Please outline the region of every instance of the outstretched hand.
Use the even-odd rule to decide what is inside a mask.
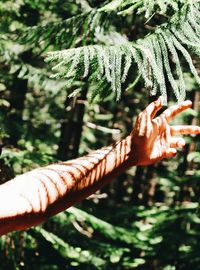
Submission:
[[[176,155],[177,151],[177,148],[181,148],[185,146],[185,141],[180,135],[200,134],[200,127],[196,126],[183,125],[177,126],[170,126],[169,123],[176,115],[189,108],[192,106],[192,102],[188,100],[183,102],[178,105],[171,106],[162,113],[159,116],[155,117],[156,113],[162,108],[163,104],[162,96],[159,99],[147,106],[147,108],[142,112],[138,116],[134,127],[131,133],[132,149],[134,160],[135,165],[149,165],[159,161],[165,158],[170,158]]]

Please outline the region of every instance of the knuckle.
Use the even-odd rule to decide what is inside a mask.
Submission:
[[[158,108],[160,106],[160,102],[158,102],[157,100],[153,102],[154,108]]]
[[[137,118],[137,119],[141,119],[144,114],[145,111],[141,112],[140,112]]]
[[[182,106],[181,104],[178,109],[179,112],[183,110],[184,108],[183,104]]]

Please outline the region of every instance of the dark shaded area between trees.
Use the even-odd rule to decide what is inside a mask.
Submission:
[[[177,14],[181,17],[185,11],[183,1],[169,1],[169,6],[161,7],[152,0],[153,7],[142,11],[144,1],[122,1],[120,6],[108,6],[102,14],[99,9],[106,6],[106,1],[45,1],[18,0],[14,2],[6,0],[0,3],[0,14],[1,18],[0,33],[0,102],[1,142],[3,149],[0,161],[0,183],[4,183],[15,176],[37,167],[61,160],[67,160],[88,153],[93,149],[97,149],[120,139],[130,132],[136,117],[140,111],[160,93],[150,96],[151,87],[146,87],[144,75],[138,74],[138,63],[132,63],[122,86],[120,99],[117,101],[111,85],[104,76],[98,79],[99,67],[97,62],[92,62],[88,76],[83,79],[84,69],[88,67],[82,55],[77,68],[78,75],[72,72],[70,78],[60,76],[50,77],[57,72],[51,69],[53,64],[44,62],[47,52],[97,44],[109,46],[129,41],[145,40],[147,33],[151,34]],[[111,184],[77,205],[54,217],[44,224],[23,232],[14,232],[0,238],[0,269],[52,270],[61,269],[106,269],[127,270],[131,269],[142,270],[177,270],[200,269],[200,218],[199,207],[200,185],[200,151],[199,137],[186,138],[187,146],[172,160],[165,160],[149,167],[134,167],[123,174]],[[193,100],[193,109],[189,110],[178,117],[174,122],[199,125],[199,112],[200,96],[199,87],[183,55],[179,52],[177,56],[180,61],[187,92],[187,98]],[[182,84],[177,74],[175,54],[172,47],[169,55],[170,67],[177,84]],[[169,104],[176,102],[173,88],[165,72],[164,74]],[[198,73],[200,73],[199,59],[189,47],[189,52]],[[147,78],[154,80],[154,70],[149,62],[149,69],[144,71]],[[122,73],[127,62],[122,55]],[[140,56],[144,63],[148,60],[141,52]],[[67,71],[61,66],[63,74]],[[155,60],[159,62],[159,54]]]

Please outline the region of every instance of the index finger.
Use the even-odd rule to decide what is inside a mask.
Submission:
[[[150,117],[152,119],[161,108],[162,108],[163,104],[163,99],[161,95],[157,100],[151,103],[147,106],[145,110]]]
[[[170,122],[176,115],[189,108],[192,106],[192,102],[189,100],[181,102],[179,105],[174,105],[167,109],[162,113],[165,117],[168,122]]]

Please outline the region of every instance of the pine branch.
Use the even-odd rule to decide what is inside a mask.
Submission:
[[[199,4],[187,4],[176,14],[171,18],[170,22],[159,27],[151,34],[135,42],[125,42],[119,45],[107,46],[93,45],[48,53],[47,61],[55,61],[59,63],[53,69],[55,73],[52,77],[57,78],[65,78],[78,79],[88,77],[91,79],[102,79],[103,76],[111,85],[112,89],[116,94],[118,100],[121,94],[121,84],[125,82],[131,66],[136,64],[138,69],[138,74],[143,77],[146,88],[150,89],[152,94],[156,94],[159,90],[167,104],[167,99],[166,82],[169,81],[173,89],[178,101],[184,100],[186,91],[183,73],[183,69],[180,63],[180,53],[184,58],[196,80],[200,85],[200,79],[194,66],[190,55],[188,49],[198,56],[200,55],[200,28],[198,24],[200,16]],[[175,66],[176,76],[173,75],[173,66]],[[186,31],[185,28],[190,30],[190,32]]]
[[[82,13],[62,21],[49,22],[44,25],[39,25],[32,27],[28,27],[19,31],[19,33],[15,36],[19,43],[26,44],[40,44],[40,46],[46,46],[43,44],[53,44],[54,46],[67,48],[75,44],[76,40],[80,37],[83,39],[88,36],[95,31],[96,27],[100,27],[103,29],[107,28],[107,24],[109,24],[108,18],[111,14],[124,15],[130,14],[134,12],[138,14],[144,14],[145,18],[150,18],[153,14],[158,13],[164,15],[166,15],[170,18],[173,14],[178,12],[182,6],[184,6],[186,0],[171,0],[167,1],[159,0],[114,0],[104,6],[100,8],[91,8],[87,7],[86,11],[82,12]]]
[[[101,25],[102,29],[106,24],[106,19],[109,15],[104,12],[99,12],[94,8],[89,11],[82,13],[62,21],[59,20],[54,22],[49,22],[44,25],[38,25],[33,27],[29,27],[22,30],[17,33],[15,39],[22,44],[28,44],[32,45],[35,44],[39,44],[45,48],[46,43],[48,45],[52,44],[56,47],[63,47],[67,48],[73,45],[78,41],[81,36],[81,40],[88,36],[95,31],[96,27]]]
[[[125,15],[130,14],[134,12],[137,12],[137,14],[141,14],[143,13],[145,14],[145,18],[150,18],[153,14],[158,13],[163,15],[168,14],[169,11],[174,14],[174,13],[178,12],[180,8],[184,5],[186,1],[184,0],[170,0],[166,1],[160,0],[114,0],[109,3],[100,9],[102,11],[108,12],[109,11],[115,11],[117,10],[119,15]]]
[[[31,232],[35,237],[36,238],[41,240],[42,239],[49,243],[53,249],[57,251],[60,256],[65,259],[76,261],[79,264],[88,264],[88,263],[94,267],[94,269],[99,269],[107,262],[100,258],[95,256],[92,251],[86,250],[82,250],[82,249],[78,247],[74,247],[70,245],[66,242],[54,234],[45,230],[45,229],[38,227],[34,227],[36,228],[31,229]]]
[[[81,221],[92,227],[95,231],[97,231],[105,237],[105,238],[110,239],[121,242],[125,244],[133,244],[133,242],[136,247],[138,243],[138,242],[136,238],[136,233],[138,233],[134,230],[130,230],[123,228],[125,227],[114,226],[111,224],[93,216],[82,210],[74,207],[72,207],[66,211],[68,213],[78,221]]]

